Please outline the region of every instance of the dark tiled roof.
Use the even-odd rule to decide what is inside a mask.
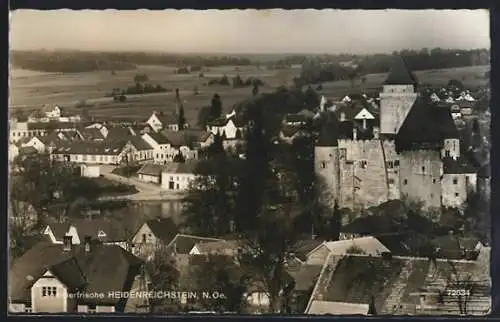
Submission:
[[[158,164],[154,164],[146,163],[148,164],[144,164],[137,172],[137,174],[140,174],[154,176],[161,176],[161,173],[163,169],[163,166]]]
[[[221,239],[195,236],[181,234],[177,234],[174,238],[169,245],[169,247],[175,247],[175,252],[179,254],[188,254],[191,250],[196,244],[205,242],[222,241]]]
[[[153,147],[140,136],[130,136],[126,139],[139,151],[153,150]]]
[[[293,247],[295,255],[296,256],[302,261],[306,260],[306,257],[310,251],[311,251],[317,247],[321,244],[322,244],[322,241],[318,240],[304,240],[297,242]]]
[[[170,218],[155,218],[157,219],[148,220],[146,223],[156,237],[160,239],[167,244],[171,242],[174,239],[178,232],[178,228],[174,221]]]
[[[108,133],[105,139],[109,141],[122,140],[127,137],[131,136],[131,132],[129,128],[123,127],[109,127],[108,129]]]
[[[96,240],[100,231],[103,231],[107,236],[101,239],[104,242],[113,242],[126,241],[131,237],[130,234],[135,227],[130,227],[126,221],[105,217],[106,218],[82,219],[76,219],[66,223],[54,223],[49,225],[50,228],[58,241],[62,241],[64,236],[68,231],[71,225],[75,227],[82,242],[85,236],[89,236]]]
[[[161,145],[165,144],[169,144],[170,142],[166,136],[161,133],[153,132],[148,133],[148,134],[156,143]]]
[[[463,259],[473,259],[478,255],[477,251],[475,254],[475,248],[478,244],[479,240],[475,238],[468,238],[449,235],[438,237],[431,241],[432,245],[437,249],[439,249],[438,254],[438,258],[454,259],[458,260]]]
[[[33,123],[29,123],[27,124],[28,130],[46,130],[69,129],[75,129],[84,124],[84,123],[62,122],[37,122]]]
[[[128,141],[115,141],[111,142],[107,140],[104,141],[93,141],[71,142],[60,142],[57,147],[54,153],[67,154],[106,155],[117,155],[121,153]]]
[[[316,146],[325,147],[333,147],[338,146],[339,132],[339,123],[335,117],[329,112],[327,118],[322,125],[319,136]]]
[[[443,158],[443,172],[446,174],[459,174],[472,173],[476,173],[476,169],[470,164],[466,158],[462,157],[456,159],[456,160],[450,157],[447,157]]]
[[[313,288],[319,276],[322,269],[322,265],[303,265],[297,270],[288,270],[288,274],[293,278],[295,282],[295,286],[294,290],[298,291],[302,291],[306,292]]]
[[[95,128],[85,128],[81,130],[80,131],[81,135],[82,135],[84,140],[104,140],[104,136],[99,129]]]
[[[72,251],[63,251],[61,244],[39,243],[19,258],[13,261],[11,269],[10,294],[13,301],[28,302],[32,299],[30,289],[34,281],[30,276],[34,278],[40,276],[50,267],[66,260],[74,258],[83,273],[87,282],[85,292],[94,292],[106,294],[104,299],[97,299],[89,300],[89,303],[104,304],[116,304],[119,299],[107,297],[110,291],[123,291],[130,286],[142,263],[139,259],[127,252],[119,246],[93,244],[90,252],[85,252],[84,245],[73,245]],[[64,277],[69,284],[79,284],[79,277],[73,272]]]
[[[178,122],[178,116],[173,113],[166,113],[168,114],[160,113],[156,113],[157,118],[158,118],[163,125],[177,124]]]
[[[329,301],[353,303],[366,304],[370,304],[372,296],[375,297],[375,305],[377,312],[382,312],[385,301],[390,294],[395,283],[405,264],[403,261],[395,258],[389,259],[385,259],[380,257],[360,256],[347,256],[339,260],[325,295],[324,300]]]
[[[72,258],[56,264],[49,267],[49,270],[65,285],[71,290],[75,290],[83,288],[87,282],[85,278],[84,274],[80,268],[76,259],[75,258]]]
[[[213,122],[208,123],[209,126],[221,127],[226,126],[230,119],[232,121],[236,127],[243,127],[245,124],[244,120],[241,119],[241,118],[234,116],[227,118],[224,116],[217,119],[212,121]]]
[[[399,151],[415,149],[441,149],[445,138],[458,138],[459,134],[449,110],[436,107],[428,98],[420,96],[415,102],[396,136],[396,149]]]
[[[189,174],[193,174],[198,166],[198,162],[194,160],[187,160],[187,161],[183,163],[179,163],[171,162],[164,165],[164,171],[168,173]]]
[[[386,80],[385,80],[384,84],[389,85],[417,85],[418,82],[415,76],[409,69],[403,57],[396,55],[394,58],[392,65]]]

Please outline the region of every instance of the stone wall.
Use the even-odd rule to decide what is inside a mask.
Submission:
[[[448,157],[456,158],[460,157],[460,143],[459,139],[445,139],[443,148],[441,152],[441,158]]]
[[[315,169],[316,173],[319,177],[323,178],[325,185],[332,197],[331,200],[331,206],[333,206],[335,199],[340,199],[339,192],[339,173],[340,169],[339,164],[339,152],[337,147],[315,147]]]
[[[400,154],[400,186],[402,196],[406,196],[413,200],[418,200],[423,201],[426,208],[441,206],[441,184],[440,180],[443,170],[442,162],[440,158],[440,151],[417,150],[419,151],[405,151]]]
[[[441,182],[442,192],[442,205],[446,207],[453,207],[457,208],[463,206],[467,199],[468,191],[475,191],[477,186],[476,185],[476,174],[472,173],[470,174],[444,174]]]

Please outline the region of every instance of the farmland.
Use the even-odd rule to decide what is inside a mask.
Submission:
[[[117,71],[113,74],[109,71],[102,71],[72,74],[41,73],[22,70],[11,70],[10,91],[10,107],[17,109],[32,109],[44,104],[58,104],[73,113],[79,110],[74,106],[81,101],[85,101],[89,115],[94,116],[109,117],[146,118],[153,110],[173,111],[175,107],[175,88],[179,88],[187,119],[191,123],[195,123],[199,109],[209,104],[214,93],[219,93],[222,99],[224,111],[228,112],[234,104],[252,96],[250,87],[233,89],[231,86],[207,85],[208,80],[226,75],[230,79],[238,73],[244,79],[251,77],[258,77],[266,84],[259,91],[264,92],[271,91],[281,85],[290,84],[293,77],[300,73],[300,69],[272,70],[261,69],[255,66],[228,67],[215,67],[203,72],[204,77],[200,77],[197,72],[190,74],[174,74],[174,67],[156,66],[140,66],[135,70]],[[444,85],[451,79],[460,80],[466,87],[475,87],[487,84],[487,80],[483,76],[490,66],[475,66],[459,68],[421,71],[415,73],[422,84]],[[332,99],[338,99],[350,93],[362,91],[371,91],[379,89],[385,78],[386,74],[368,74],[363,84],[359,78],[352,83],[348,80],[323,83],[318,93]],[[140,73],[145,73],[149,79],[148,83],[154,85],[158,84],[166,88],[168,92],[143,95],[128,95],[126,102],[117,102],[105,95],[115,88],[123,89],[132,85],[134,76]],[[196,86],[199,94],[193,94]]]

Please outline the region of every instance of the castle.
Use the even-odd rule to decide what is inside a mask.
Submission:
[[[315,148],[315,170],[317,175],[323,179],[334,200],[340,207],[358,210],[378,205],[389,200],[406,198],[422,202],[425,208],[453,207],[460,208],[465,202],[470,191],[476,189],[476,171],[468,166],[461,154],[459,133],[453,120],[449,109],[437,106],[426,96],[417,92],[417,80],[407,67],[403,59],[398,57],[390,71],[380,94],[380,108],[365,102],[355,102],[340,106],[332,113],[327,112]]]

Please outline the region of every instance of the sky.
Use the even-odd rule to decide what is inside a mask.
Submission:
[[[489,13],[485,10],[275,10],[171,10],[157,11],[141,10],[129,11],[107,10],[103,11],[91,10],[76,11],[66,10],[43,11],[29,10],[18,10],[11,12],[10,39],[11,48],[19,50],[62,49],[115,51],[155,51],[185,53],[351,53],[363,54],[391,52],[399,49],[443,48],[469,49],[490,47],[489,26]]]

